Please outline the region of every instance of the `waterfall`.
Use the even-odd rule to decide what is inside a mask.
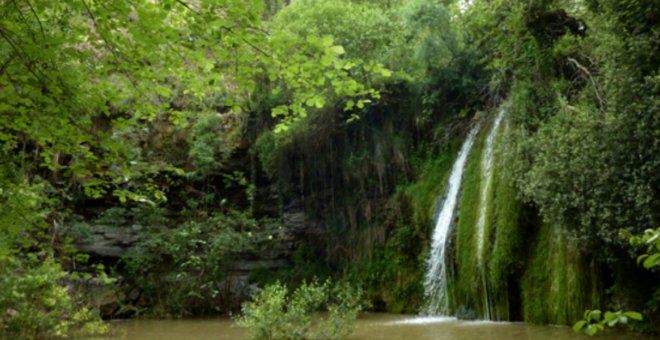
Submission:
[[[486,139],[485,149],[482,160],[480,198],[478,218],[476,229],[477,251],[477,265],[480,272],[482,286],[483,290],[482,294],[484,310],[483,318],[487,320],[492,319],[490,295],[485,273],[485,268],[483,264],[483,250],[486,239],[485,231],[486,217],[488,200],[487,200],[492,181],[493,152],[495,139],[500,125],[505,113],[505,109],[501,108],[494,120],[493,125]]]
[[[479,128],[477,125],[469,133],[461,148],[457,157],[452,167],[450,176],[448,182],[446,193],[437,217],[432,239],[431,251],[427,260],[427,268],[424,285],[425,289],[426,305],[423,312],[428,315],[446,315],[448,311],[447,280],[447,270],[445,260],[445,250],[455,213],[462,176],[469,152],[472,147],[474,140]]]
[[[487,197],[492,181],[492,169],[494,144],[498,129],[506,111],[502,108],[498,113],[493,123],[493,125],[486,140],[485,151],[482,162],[482,174],[480,200],[479,212],[477,226],[477,257],[478,263],[481,267],[482,262],[485,237],[484,233],[487,207]]]

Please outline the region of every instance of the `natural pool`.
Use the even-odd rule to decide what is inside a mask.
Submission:
[[[462,321],[451,318],[442,317],[426,318],[410,315],[402,315],[379,313],[368,313],[363,315],[356,321],[354,332],[348,339],[409,340],[425,339],[444,340],[464,339],[503,340],[517,339],[526,340],[587,340],[591,338],[575,333],[568,327],[527,325],[520,323],[492,322],[484,321]],[[224,318],[216,319],[158,320],[130,320],[113,322],[113,331],[115,335],[106,339],[155,339],[159,340],[196,339],[202,340],[207,339],[221,340],[226,339],[240,339],[245,333],[244,329],[237,328],[230,319]],[[648,339],[635,334],[610,334],[600,334],[594,339],[609,340],[632,339]]]

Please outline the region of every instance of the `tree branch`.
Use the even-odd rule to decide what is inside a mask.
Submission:
[[[15,57],[15,53],[9,57],[6,62],[3,63],[0,67],[0,76],[5,73],[5,71],[9,65],[13,60]]]
[[[13,42],[0,26],[0,36],[6,41],[7,41],[12,48],[17,54],[22,55],[22,59],[24,59],[23,63],[30,73],[34,75],[37,80],[45,86],[45,80],[44,82],[45,75],[39,76],[32,66],[32,62],[28,56],[18,45]]]
[[[31,11],[35,17],[39,25],[42,36],[45,40],[46,37],[44,28],[40,19],[34,8],[29,0],[25,0],[28,5]]]
[[[604,107],[605,103],[601,96],[600,95],[597,85],[588,69],[584,66],[582,65],[576,60],[574,58],[568,57],[567,60],[572,63],[580,70],[585,73],[588,77],[593,86],[595,94],[599,102],[599,104],[601,111],[604,111]]]
[[[255,50],[265,56],[271,56],[268,54],[264,50],[253,44],[243,37],[239,36],[242,41]],[[202,13],[195,9],[189,6],[189,4],[182,0],[176,0],[176,2],[180,4],[184,7],[197,15],[201,15]],[[265,30],[249,25],[251,26],[246,27],[263,33],[266,34],[268,33]],[[236,35],[231,28],[223,26],[221,28],[232,34]]]
[[[233,34],[239,37],[242,41],[255,50],[265,56],[270,57],[270,54],[250,42],[244,37],[241,36],[234,33],[232,29],[228,27],[222,26],[221,28],[232,34]]]
[[[189,4],[182,0],[176,0],[177,4],[178,3],[190,11],[198,15],[201,14],[200,12],[191,7],[190,6]]]
[[[125,60],[113,47],[113,46],[103,33],[97,30],[98,24],[96,18],[91,9],[84,0],[80,0],[93,23],[95,32],[100,36],[103,41],[106,48],[114,57],[117,61],[119,63],[121,59]],[[137,81],[131,76],[129,72],[122,68],[118,68],[120,72],[126,75],[126,76],[131,83],[135,89],[139,91],[139,89],[137,85]]]

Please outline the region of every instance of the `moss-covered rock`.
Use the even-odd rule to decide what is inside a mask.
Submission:
[[[531,323],[568,325],[581,318],[583,311],[599,305],[599,287],[597,279],[595,263],[587,257],[580,255],[576,246],[570,243],[561,229],[548,223],[541,223],[535,242],[531,245],[529,262],[523,275],[521,289],[524,320]]]

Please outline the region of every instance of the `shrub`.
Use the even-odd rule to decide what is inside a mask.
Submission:
[[[340,339],[349,335],[352,331],[352,323],[364,306],[362,298],[362,292],[346,284],[337,284],[333,286],[329,281],[320,284],[315,281],[311,283],[304,283],[297,289],[290,293],[287,287],[278,282],[265,287],[260,293],[255,296],[253,301],[244,303],[242,307],[243,315],[237,319],[238,326],[248,328],[248,339]],[[325,314],[315,315],[314,312],[325,310]]]
[[[608,327],[613,327],[618,325],[625,324],[630,320],[635,320],[639,321],[643,320],[642,314],[632,311],[621,311],[613,312],[607,311],[603,314],[600,310],[587,310],[584,314],[584,318],[574,324],[573,329],[576,332],[580,332],[592,336]],[[646,269],[651,270],[656,267],[660,267],[660,228],[655,230],[647,229],[642,236],[633,235],[622,229],[621,236],[628,238],[631,245],[645,247],[647,252],[637,258],[637,262]],[[657,302],[657,292],[648,302],[653,303]],[[656,292],[660,291],[659,287]]]
[[[276,223],[269,219],[256,220],[248,214],[235,211],[222,214],[215,214],[210,217],[191,220],[175,228],[153,227],[147,229],[145,237],[123,258],[125,276],[131,288],[136,288],[140,293],[141,304],[148,307],[147,315],[159,317],[177,317],[213,313],[232,307],[230,299],[230,288],[227,281],[237,254],[250,251],[258,244],[267,247],[271,242],[270,238],[275,233]]]
[[[102,322],[95,311],[76,303],[69,290],[61,281],[66,275],[59,265],[49,259],[43,262],[39,263],[36,256],[30,256],[25,260],[13,256],[0,259],[0,333],[2,337],[13,338],[62,338],[74,336],[95,335],[105,333],[108,327]]]

